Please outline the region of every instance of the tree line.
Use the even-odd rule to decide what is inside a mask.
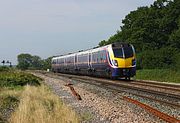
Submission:
[[[99,43],[99,46],[107,45],[108,44],[119,41],[122,42],[127,42],[133,44],[135,47],[137,55],[137,68],[140,69],[169,68],[174,68],[179,69],[180,67],[180,0],[157,0],[150,6],[140,7],[136,10],[131,12],[127,15],[125,17],[122,21],[123,25],[120,28],[115,35],[111,36],[108,40],[104,40]]]
[[[30,54],[22,54],[24,53],[20,54],[17,56],[18,63],[17,68],[22,69],[20,70],[32,69],[39,70],[43,70],[50,69],[51,67],[51,61],[52,57],[50,57],[46,59],[41,59],[39,56],[35,55],[34,56]]]

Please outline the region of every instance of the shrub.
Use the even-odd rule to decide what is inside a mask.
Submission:
[[[178,53],[174,55],[174,66],[173,67],[176,71],[180,71],[180,53]]]
[[[175,61],[178,61],[178,57],[175,57],[175,55],[179,52],[175,49],[170,47],[167,47],[163,48],[155,50],[147,50],[143,52],[138,54],[137,57],[137,68],[141,69],[143,68],[148,69],[167,68],[171,68],[174,64]],[[177,64],[178,66],[178,63]]]
[[[10,70],[10,68],[5,66],[1,66],[0,68],[0,72],[2,72],[6,71],[6,72]]]
[[[40,85],[40,82],[39,82],[41,79],[31,74],[20,72],[4,72],[0,73],[0,87],[8,87],[19,86],[23,86],[28,84],[29,85]]]

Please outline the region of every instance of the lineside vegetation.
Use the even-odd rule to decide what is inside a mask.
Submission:
[[[69,122],[77,123],[79,122],[79,118],[74,111],[73,112],[70,108],[63,104],[59,97],[53,94],[51,90],[46,86],[41,83],[42,79],[35,76],[31,74],[13,70],[5,67],[0,67],[0,123],[4,123],[8,122],[13,123],[35,123],[33,122],[40,123],[57,123],[62,122],[60,123]]]
[[[137,70],[137,72],[136,79],[147,80],[153,80],[163,82],[169,82],[180,83],[180,71],[177,71],[169,69],[144,69],[140,70]]]

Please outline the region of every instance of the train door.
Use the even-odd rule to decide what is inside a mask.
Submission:
[[[88,54],[88,64],[90,70],[92,67],[91,62],[92,56],[90,52]]]
[[[74,68],[76,71],[77,67],[77,55],[75,55],[74,58]]]
[[[65,57],[64,59],[64,68],[66,71],[67,67],[67,61]]]

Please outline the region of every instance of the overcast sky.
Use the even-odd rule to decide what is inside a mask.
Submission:
[[[154,0],[0,0],[0,61],[4,60],[9,60],[16,64],[17,55],[21,53],[29,53],[33,55],[37,55],[43,58],[46,58],[53,55],[57,55],[72,52],[97,46],[100,41],[105,39],[106,40],[120,29],[121,21],[129,12],[137,9],[137,7],[144,6],[148,6],[153,3]]]

